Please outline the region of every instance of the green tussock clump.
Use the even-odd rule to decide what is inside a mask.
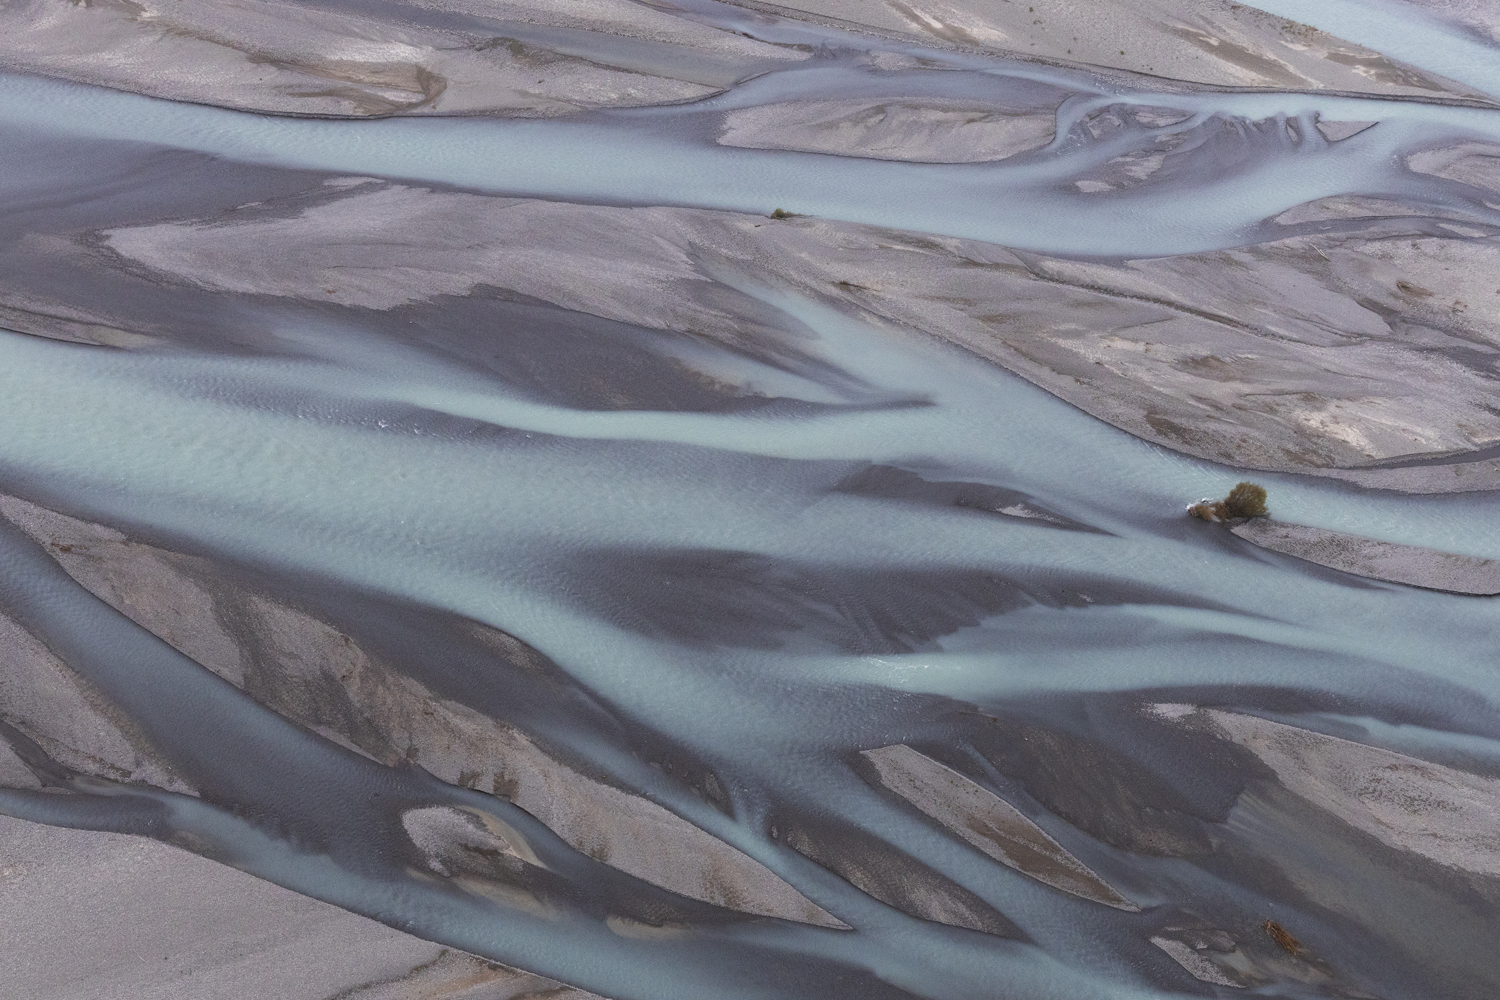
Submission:
[[[1247,518],[1264,516],[1267,512],[1267,491],[1259,485],[1247,482],[1240,482],[1230,492],[1224,502],[1225,506],[1231,517]]]
[[[1235,486],[1223,501],[1204,500],[1189,507],[1188,512],[1193,516],[1212,521],[1222,521],[1267,516],[1267,492],[1262,486],[1248,482],[1241,482]]]

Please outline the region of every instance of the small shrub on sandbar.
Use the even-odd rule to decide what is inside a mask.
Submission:
[[[1247,518],[1265,516],[1267,512],[1267,491],[1259,485],[1247,482],[1239,482],[1223,501],[1230,516],[1238,518]]]
[[[1225,499],[1220,501],[1204,500],[1190,506],[1187,511],[1192,516],[1211,521],[1222,521],[1267,516],[1267,492],[1262,486],[1248,482],[1241,482],[1233,488]]]

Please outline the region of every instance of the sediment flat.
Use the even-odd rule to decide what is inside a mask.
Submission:
[[[1262,547],[1357,576],[1451,593],[1480,596],[1500,596],[1500,561],[1440,551],[1424,547],[1405,545],[1309,526],[1256,518],[1230,528],[1233,533]]]
[[[1394,217],[1378,206],[1338,205],[1359,216],[1339,233],[1305,233],[1289,222],[1286,235],[1237,249],[1156,259],[1087,261],[1013,250],[991,244],[808,218],[782,219],[696,209],[611,207],[444,192],[371,180],[310,192],[304,207],[256,206],[214,217],[108,230],[95,237],[121,259],[151,271],[161,285],[273,296],[365,310],[432,309],[443,296],[490,296],[496,288],[584,314],[666,331],[696,331],[764,358],[783,357],[795,342],[758,303],[720,278],[725,272],[792,289],[843,310],[952,341],[1132,434],[1190,455],[1245,468],[1319,474],[1377,488],[1436,493],[1500,488],[1500,467],[1478,453],[1500,441],[1487,359],[1500,349],[1500,299],[1488,285],[1500,262],[1500,249],[1486,237],[1436,229],[1432,217]],[[1471,151],[1462,155],[1487,167],[1495,157]]]
[[[6,928],[4,949],[0,949],[0,980],[9,996],[43,1000],[218,1000],[225,997],[254,997],[260,1000],[408,1000],[417,996],[455,1000],[523,1000],[528,997],[599,1000],[595,995],[435,944],[171,846],[144,837],[48,827],[0,815],[0,924]]]
[[[1039,59],[1114,69],[1161,78],[1219,86],[1327,90],[1409,97],[1488,100],[1470,88],[1305,25],[1224,0],[1113,0],[1104,4],[1064,0],[1039,5],[975,0],[950,0],[946,4],[866,3],[861,0],[784,0],[778,5],[742,0],[744,6],[824,19],[827,23],[917,38],[926,42],[994,52],[1012,52]]]
[[[1140,908],[1112,887],[1011,804],[943,764],[905,745],[897,744],[866,751],[862,755],[871,762],[881,784],[990,857],[1059,890],[1119,909],[1138,913]]]
[[[468,113],[547,118],[595,108],[652,105],[697,99],[721,90],[739,79],[806,59],[807,52],[761,42],[673,15],[663,9],[616,0],[591,3],[586,12],[544,0],[516,0],[503,4],[353,4],[335,11],[281,0],[248,0],[228,6],[208,0],[151,0],[74,4],[61,0],[23,0],[0,11],[0,69],[40,74],[176,100],[268,113],[352,118]]]
[[[514,800],[577,849],[629,874],[693,899],[749,913],[834,927],[844,926],[758,862],[654,802],[580,773],[549,754],[526,733],[425,688],[419,681],[368,655],[339,630],[270,596],[248,590],[209,561],[135,542],[116,532],[0,494],[0,515],[30,533],[82,586],[205,667],[282,714],[340,745],[388,765],[416,762],[444,781]],[[143,781],[177,791],[191,791],[104,699],[28,634],[0,614],[0,703],[23,737],[39,745],[53,761],[72,771],[104,779]],[[479,639],[499,655],[542,660],[517,639],[474,625]],[[8,753],[0,753],[0,773],[14,772],[25,788],[37,783]]]
[[[601,1000],[560,980],[639,1000],[764,997],[887,1000],[1009,992],[1089,998],[1216,988],[1340,997],[1495,996],[1500,899],[1500,700],[1482,666],[1498,605],[1366,584],[1310,567],[1450,594],[1500,596],[1500,562],[1261,518],[1225,526],[1272,557],[1164,510],[1162,476],[1198,473],[1095,422],[1194,459],[1421,495],[1500,490],[1500,130],[1497,94],[1227,0],[785,0],[334,0],[13,0],[0,11],[0,67],[22,139],[0,149],[0,342],[14,359],[0,525],[13,564],[0,613],[0,795],[11,812],[54,823],[152,831],[155,840],[0,818],[0,986],[36,1000],[411,1000]],[[1474,499],[1372,498],[1303,481],[1304,492],[1485,530]],[[442,947],[246,874],[247,870],[553,978]],[[1412,1],[1497,41],[1500,21],[1477,0]],[[327,876],[310,882],[289,867],[311,857]]]

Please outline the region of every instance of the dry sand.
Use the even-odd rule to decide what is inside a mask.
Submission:
[[[337,629],[266,594],[248,589],[208,561],[131,541],[116,531],[58,514],[14,498],[0,496],[0,513],[35,537],[81,585],[191,658],[289,719],[382,763],[413,762],[444,781],[509,798],[585,854],[653,884],[688,897],[748,913],[835,927],[844,926],[758,862],[652,801],[582,774],[549,754],[523,731],[426,689],[421,683],[368,654]],[[0,677],[0,705],[56,759],[83,773],[186,790],[165,768],[108,724],[111,708],[86,702],[83,683],[21,630],[12,628],[10,644],[0,630],[0,656],[9,655],[8,672]],[[474,623],[472,630],[500,657],[542,659],[518,640]]]
[[[287,1000],[513,1000],[542,996],[556,1000],[598,1000],[594,995],[407,935],[384,925],[159,842],[135,836],[47,827],[0,815],[0,983],[6,996],[31,1000],[221,1000],[226,997]]]
[[[923,43],[1019,55],[1042,60],[1091,66],[1221,87],[1317,90],[1442,99],[1490,100],[1466,86],[1414,68],[1302,24],[1223,0],[1113,0],[1105,4],[1076,0],[893,0],[883,4],[860,0],[791,0],[777,5],[741,0],[739,5],[795,17],[810,16],[831,24],[921,39]]]
[[[1500,250],[1488,239],[1427,233],[1427,219],[1390,218],[1377,206],[1343,204],[1341,211],[1373,213],[1365,232],[1291,236],[1244,248],[1168,258],[1109,262],[1062,259],[987,244],[814,219],[785,220],[691,209],[610,207],[448,193],[373,181],[330,190],[299,213],[268,205],[222,214],[211,227],[192,220],[112,230],[103,235],[109,250],[173,284],[385,310],[493,289],[648,328],[689,332],[772,358],[794,345],[759,303],[719,280],[723,272],[804,294],[866,318],[953,341],[1128,432],[1186,453],[1240,467],[1334,475],[1368,486],[1424,493],[1500,488],[1500,463],[1468,453],[1500,443],[1500,421],[1486,360],[1500,345],[1500,299],[1492,287]]]
[[[897,744],[863,752],[863,756],[872,764],[881,784],[987,855],[1054,888],[1119,909],[1136,912],[1140,909],[1092,871],[1014,806],[950,768],[906,746]]]
[[[728,113],[718,140],[721,145],[748,148],[780,149],[921,162],[958,163],[1002,160],[1047,145],[1055,136],[1055,108],[1007,108],[961,100],[911,102],[847,99],[789,102],[748,108]]]
[[[590,108],[663,104],[703,97],[757,71],[806,59],[806,52],[761,43],[625,0],[590,0],[589,4],[535,2],[426,4],[331,10],[279,0],[109,0],[81,5],[63,0],[15,0],[0,9],[0,69],[37,73],[178,100],[280,114],[357,117],[409,114],[493,113],[528,117],[561,115]]]
[[[1230,528],[1235,534],[1265,548],[1357,576],[1453,593],[1480,596],[1500,596],[1500,562],[1480,558],[1390,542],[1308,526],[1256,518]]]

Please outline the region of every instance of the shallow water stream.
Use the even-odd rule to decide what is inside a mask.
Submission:
[[[0,811],[49,823],[175,836],[254,874],[431,938],[622,1000],[753,997],[1146,998],[1223,991],[1188,976],[1149,938],[1190,911],[1213,924],[1275,918],[1334,968],[1333,980],[1264,985],[1262,995],[1428,997],[1432,967],[1463,996],[1495,961],[1464,902],[1448,909],[1371,863],[1349,863],[1336,887],[1263,876],[1256,851],[1315,872],[1345,851],[1317,822],[1245,795],[1238,774],[1139,705],[1215,705],[1490,775],[1500,774],[1500,604],[1360,581],[1266,552],[1182,517],[1183,503],[1226,490],[1245,475],[1145,443],[956,348],[731,275],[817,361],[795,372],[706,345],[717,377],[762,387],[777,405],[723,412],[569,408],[354,320],[324,324],[288,304],[259,303],[265,350],[233,353],[164,346],[127,352],[0,331],[0,491],[282,583],[432,689],[511,723],[601,779],[649,797],[758,860],[851,930],[698,913],[656,926],[604,917],[656,891],[572,849],[514,804],[362,757],[277,716],[83,590],[18,529],[0,531],[0,606],[97,687],[192,778],[201,798],[121,784],[71,796],[0,791]],[[1402,153],[1442,138],[1500,141],[1500,111],[1304,94],[1149,93],[1058,70],[951,55],[945,68],[876,73],[839,48],[820,63],[762,76],[707,102],[543,122],[455,119],[340,122],[254,116],[23,76],[0,79],[0,134],[11,149],[0,190],[17,225],[78,199],[112,198],[111,161],[171,149],[259,167],[379,177],[511,196],[768,213],[772,209],[1083,257],[1149,257],[1247,245],[1288,207],[1342,193],[1457,205],[1449,185],[1400,166]],[[734,107],[828,95],[946,96],[1007,87],[1009,79],[1072,88],[1051,146],[998,164],[934,165],[716,146],[714,116]],[[907,742],[982,777],[1141,910],[1131,913],[1058,892],[944,835],[860,776],[857,751]],[[990,720],[1060,734],[1036,766],[1063,781],[1089,773],[1094,752],[1136,761],[1135,815],[1191,814],[1239,844],[1228,856],[1154,854],[1105,822],[1069,821],[991,753]],[[1365,491],[1309,477],[1258,473],[1278,518],[1500,559],[1492,495],[1417,496]],[[877,901],[790,848],[779,833],[800,816],[825,816],[879,838],[976,895],[1015,926],[1009,938],[918,920]],[[405,862],[400,812],[433,803],[477,808],[517,830],[561,888],[540,909],[464,891]],[[1240,152],[1099,198],[1069,180],[1164,133],[1236,121]],[[551,678],[500,667],[444,631],[454,619],[478,622],[518,638],[558,668]],[[1179,123],[1082,143],[1078,122],[1116,105],[1180,110]],[[1000,490],[1012,511],[952,504],[919,482]],[[714,775],[726,802],[708,800],[662,761]],[[1326,142],[1316,119],[1381,123],[1350,139]],[[1387,945],[1416,933],[1442,942],[1404,950]],[[1456,79],[1492,81],[1477,59]]]

